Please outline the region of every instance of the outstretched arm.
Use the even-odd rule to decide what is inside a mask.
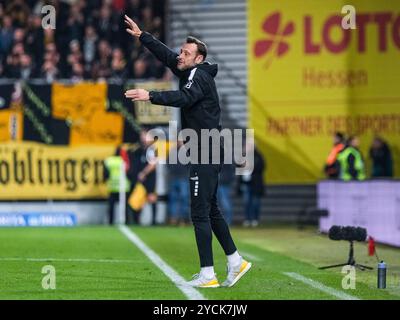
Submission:
[[[149,33],[143,32],[133,20],[126,15],[124,15],[125,21],[128,27],[126,31],[133,36],[139,39],[146,48],[150,50],[165,66],[169,67],[174,74],[178,76],[181,74],[181,71],[177,69],[177,60],[178,54],[169,48],[164,44]]]
[[[201,76],[197,76],[197,72],[196,75],[191,79],[188,82],[182,89],[173,91],[163,91],[159,92],[153,91],[149,92],[143,89],[133,89],[125,91],[125,97],[133,100],[134,101],[149,101],[154,104],[160,105],[171,106],[181,108],[185,107],[189,107],[193,105],[204,97],[203,89],[200,84],[201,81],[206,81]]]

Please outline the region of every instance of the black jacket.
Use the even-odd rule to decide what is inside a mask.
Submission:
[[[264,185],[264,171],[266,168],[266,163],[263,157],[259,151],[255,148],[254,153],[254,168],[251,177],[251,187],[255,195],[261,196],[264,195],[265,188]]]
[[[393,177],[393,164],[391,152],[389,146],[385,143],[379,148],[370,148],[370,156],[372,160],[372,178],[379,177]]]
[[[249,181],[245,181],[241,175],[239,178],[239,183],[236,191],[238,194],[242,192],[241,186],[245,184],[249,186],[251,191],[253,195],[262,197],[265,193],[265,189],[264,180],[263,176],[266,169],[266,162],[260,152],[255,147],[254,152],[254,166],[253,170],[251,174],[251,178]]]
[[[199,64],[192,68],[182,71],[177,69],[177,62],[178,54],[173,51],[146,31],[141,33],[140,40],[144,46],[148,49],[179,78],[179,90],[158,92],[154,91],[150,92],[151,99],[149,100],[154,104],[163,105],[181,108],[181,123],[182,129],[191,128],[199,134],[201,129],[221,129],[220,122],[220,116],[221,110],[219,104],[219,99],[214,79],[218,70],[218,65],[206,62]]]

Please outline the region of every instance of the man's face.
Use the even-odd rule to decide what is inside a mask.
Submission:
[[[351,145],[354,147],[358,148],[360,145],[360,141],[358,137],[354,137],[351,142]]]
[[[203,60],[203,56],[198,54],[197,45],[194,43],[186,43],[182,45],[182,46],[180,54],[178,57],[178,61],[177,68],[180,70],[185,70],[190,68],[202,62]]]
[[[140,138],[142,145],[146,146],[145,147],[149,146],[155,142],[153,135],[148,131],[146,130],[142,130],[140,134]]]
[[[382,143],[380,139],[376,138],[374,138],[372,146],[374,149],[377,149],[382,147]]]

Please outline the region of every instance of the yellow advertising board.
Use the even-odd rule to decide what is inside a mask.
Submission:
[[[107,112],[107,83],[94,83],[85,82],[77,84],[69,85],[55,82],[52,86],[52,114],[54,118],[59,119],[66,120],[70,127],[71,132],[70,137],[70,145],[99,144],[112,144],[121,143],[123,136],[123,117],[118,113],[111,113]]]
[[[107,198],[107,188],[103,180],[103,160],[114,153],[115,149],[113,146],[84,146],[80,147],[50,146],[44,144],[24,142],[16,143],[11,142],[0,144],[0,183],[1,187],[0,200],[64,199]]]
[[[172,120],[173,111],[172,108],[159,105],[152,105],[150,102],[138,101],[135,104],[135,111],[137,119],[140,123],[144,124],[167,123]],[[141,83],[136,83],[134,88],[139,88],[144,89],[150,91],[161,91],[172,90],[172,86],[171,82],[145,82]]]
[[[249,0],[249,13],[248,46],[249,68],[248,89],[249,127],[255,129],[256,143],[269,165],[264,179],[270,183],[313,183],[324,177],[322,168],[332,145],[332,134],[337,130],[349,135],[359,135],[361,139],[361,148],[368,166],[370,166],[368,151],[374,135],[379,135],[387,141],[392,150],[396,177],[400,176],[400,11],[400,2],[388,0],[352,0],[353,10],[341,12],[347,2],[342,0],[323,1],[317,0],[271,0],[267,1]],[[355,17],[355,29],[348,28],[343,22],[348,22]]]

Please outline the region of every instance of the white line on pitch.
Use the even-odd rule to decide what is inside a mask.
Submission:
[[[38,262],[85,262],[92,263],[90,262],[99,263],[136,263],[136,261],[134,260],[109,259],[96,259],[74,258],[24,258],[4,257],[0,257],[0,261],[17,261]]]
[[[154,251],[150,248],[131,230],[125,226],[119,226],[119,230],[135,245],[162,271],[183,293],[188,299],[193,300],[205,300],[205,297],[198,291],[194,288],[186,284],[185,279],[181,276],[171,267]]]
[[[257,261],[262,261],[262,259],[257,256],[254,255],[249,253],[242,250],[240,250],[240,254],[244,256],[244,257],[250,259],[248,260]]]
[[[336,297],[342,300],[360,300],[360,299],[354,296],[349,295],[333,288],[324,285],[324,284],[303,276],[297,273],[291,272],[285,272],[284,274],[294,279],[302,282],[312,287],[328,294]]]

